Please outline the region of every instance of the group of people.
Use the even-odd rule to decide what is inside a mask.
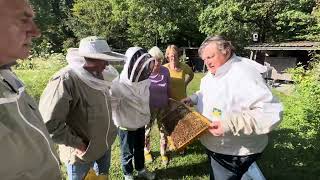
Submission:
[[[211,36],[204,40],[199,49],[199,54],[208,69],[208,73],[202,78],[199,91],[188,97],[186,93],[187,84],[193,79],[193,73],[190,67],[179,61],[179,49],[174,45],[168,46],[164,55],[158,47],[153,47],[148,51],[139,47],[130,47],[124,55],[112,51],[104,39],[94,36],[90,36],[81,40],[78,48],[69,49],[66,56],[68,65],[52,76],[40,99],[39,107],[26,92],[23,84],[10,69],[17,59],[27,58],[30,52],[32,39],[40,36],[40,32],[34,22],[34,13],[27,0],[0,0],[0,19],[2,23],[0,30],[0,143],[0,158],[7,164],[0,168],[1,179],[22,179],[27,180],[62,179],[60,172],[60,161],[66,164],[69,179],[76,180],[84,179],[92,167],[100,180],[108,178],[111,156],[111,147],[118,133],[120,142],[122,171],[126,180],[134,179],[133,172],[136,168],[138,176],[148,179],[155,179],[156,175],[146,169],[145,163],[153,160],[150,150],[150,131],[154,122],[160,119],[168,110],[169,97],[194,106],[200,113],[211,121],[208,131],[199,138],[205,148],[210,164],[210,179],[220,180],[231,179],[241,179],[251,165],[260,157],[268,142],[268,135],[281,121],[282,107],[265,83],[258,69],[246,59],[236,56],[232,43],[221,36]],[[169,160],[166,152],[168,144],[167,138],[160,124],[160,153],[163,164],[167,165]],[[120,74],[111,64],[122,60],[124,64]],[[53,142],[59,145],[59,156],[56,152]],[[169,62],[163,65],[165,58]]]

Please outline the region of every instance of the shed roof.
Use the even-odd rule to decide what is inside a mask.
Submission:
[[[320,42],[302,41],[296,41],[294,42],[289,42],[271,43],[267,43],[255,44],[245,47],[245,49],[252,50],[320,50]]]

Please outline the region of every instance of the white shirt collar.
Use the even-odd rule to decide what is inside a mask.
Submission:
[[[215,74],[212,74],[213,77],[219,77],[224,75],[228,72],[231,67],[232,64],[236,57],[236,56],[234,53],[226,63],[225,63],[217,69]]]

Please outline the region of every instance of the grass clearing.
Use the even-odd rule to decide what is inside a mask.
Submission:
[[[301,136],[301,133],[297,132],[296,127],[300,125],[287,119],[281,123],[279,128],[271,133],[269,144],[258,163],[260,168],[267,179],[277,180],[288,179],[296,180],[301,179],[320,179],[320,162],[319,139],[316,135],[306,136]],[[152,154],[156,161],[146,166],[151,170],[156,172],[158,179],[176,179],[195,180],[208,179],[209,165],[204,149],[198,141],[188,147],[185,155],[181,155],[176,153],[172,153],[169,165],[165,168],[161,163],[159,148],[159,133],[157,128],[154,126],[151,134]],[[65,64],[59,64],[60,60],[58,62],[59,66],[50,67],[44,68],[43,66],[31,69],[19,69],[15,70],[18,76],[23,80],[27,87],[27,91],[38,100],[47,82],[51,75]],[[117,139],[112,147],[112,163],[110,171],[111,179],[118,180],[123,178],[121,169],[119,141]],[[199,89],[200,79],[205,75],[202,73],[196,73],[194,79],[189,85],[187,90],[188,96]],[[274,91],[284,104],[285,107],[292,102],[287,101],[287,95]],[[65,175],[65,169],[63,171]]]

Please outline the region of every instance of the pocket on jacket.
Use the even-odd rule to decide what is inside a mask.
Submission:
[[[82,160],[87,161],[96,160],[91,158],[93,157],[89,157],[92,156],[94,154],[91,141],[90,141],[88,145],[86,150],[85,150],[84,154],[81,155],[83,156],[80,156],[76,155]]]
[[[112,95],[110,99],[111,103],[111,106],[112,110],[115,110],[119,107],[121,99],[116,97],[112,97]]]
[[[36,110],[38,109],[38,107],[34,100],[26,93],[25,94],[24,92],[23,97],[25,101],[29,106],[31,109]]]
[[[97,160],[101,157],[102,157],[104,153],[105,153],[107,149],[106,147],[102,148],[98,148],[99,145],[95,142],[94,141],[90,141],[88,145],[86,150],[82,156],[78,156],[80,159],[86,162],[91,162]]]
[[[0,122],[0,142],[2,139],[3,138],[7,136],[11,133],[11,130],[5,126],[5,125]]]
[[[37,116],[37,118],[41,121],[42,121],[42,117],[38,109],[38,105],[36,103],[29,95],[25,93],[23,96],[24,96],[24,100],[25,102],[29,107],[32,111],[35,116]]]
[[[35,111],[36,109],[37,111],[37,106],[35,104],[28,102],[27,102],[30,108]]]
[[[89,162],[96,160],[102,156],[105,152],[107,150],[106,141],[106,136],[108,125],[108,119],[106,109],[104,109],[100,106],[94,106],[88,108],[88,131],[89,143],[85,152],[80,158],[82,160]]]

